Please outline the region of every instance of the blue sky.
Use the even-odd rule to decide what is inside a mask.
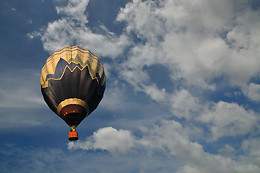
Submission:
[[[260,99],[260,15],[259,2],[255,0],[244,1],[226,0],[215,1],[199,0],[194,1],[164,0],[160,1],[144,0],[115,0],[111,1],[99,0],[44,0],[32,1],[0,0],[0,45],[1,52],[0,75],[1,79],[0,94],[0,172],[94,172],[101,173],[105,172],[194,173],[214,173],[227,172],[256,173],[260,172],[260,111],[259,107]],[[107,77],[107,86],[104,97],[97,109],[77,127],[79,134],[79,142],[69,142],[67,138],[68,126],[46,106],[40,92],[40,79],[41,69],[47,59],[56,49],[76,45],[90,50],[99,57],[104,66]]]

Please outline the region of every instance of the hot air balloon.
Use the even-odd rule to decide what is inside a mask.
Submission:
[[[60,50],[55,51],[47,60],[45,65],[43,66],[40,80],[41,86],[41,90],[43,97],[49,108],[61,118],[69,125],[70,129],[68,136],[69,140],[78,140],[78,135],[76,128],[81,122],[81,121],[95,110],[103,97],[105,89],[106,77],[103,66],[100,62],[97,56],[91,53],[88,49],[84,49],[77,46],[67,47]]]

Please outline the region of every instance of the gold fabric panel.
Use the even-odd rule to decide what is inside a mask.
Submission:
[[[60,112],[62,108],[68,105],[75,104],[75,105],[79,105],[85,108],[87,113],[88,111],[89,113],[89,109],[88,106],[86,102],[80,99],[76,98],[68,98],[70,99],[66,99],[59,104],[57,108],[57,112],[59,116],[60,114]]]
[[[104,73],[104,69],[98,58],[98,57],[91,53],[88,49],[84,49],[77,46],[72,46],[74,47],[66,47],[60,50],[55,51],[47,60],[45,65],[44,65],[42,69],[42,73],[40,81],[42,88],[44,88],[48,87],[48,82],[49,78],[46,82],[46,79],[47,75],[51,74],[55,74],[55,70],[58,63],[61,58],[68,62],[70,64],[71,62],[78,63],[79,63],[84,67],[88,66],[92,79],[97,79],[96,74],[97,73],[99,74],[100,78],[104,75],[104,77],[103,81],[99,81],[97,82],[102,82],[101,85],[105,85],[104,84],[106,80],[106,77]],[[58,80],[60,79],[55,79]]]

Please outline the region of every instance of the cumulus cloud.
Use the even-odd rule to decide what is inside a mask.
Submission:
[[[64,14],[61,18],[52,22],[49,22],[47,26],[42,28],[40,31],[36,31],[28,34],[29,38],[32,38],[36,36],[40,37],[43,43],[44,49],[51,53],[58,49],[68,46],[78,45],[89,49],[93,52],[99,56],[108,56],[111,58],[117,57],[123,53],[124,49],[129,43],[129,38],[123,34],[119,36],[111,32],[103,25],[102,25],[95,31],[88,27],[87,13],[86,9],[89,2],[88,0],[70,0],[66,6],[57,6],[56,9],[58,14]]]
[[[260,24],[256,19],[258,12],[254,11],[249,8],[243,8],[242,12],[240,7],[248,5],[242,2],[227,1],[215,2],[211,2],[200,0],[192,2],[188,1],[162,1],[158,2],[152,1],[142,1],[136,0],[129,3],[119,12],[117,20],[127,22],[126,31],[129,33],[134,32],[143,42],[134,46],[132,50],[135,54],[129,58],[127,62],[128,66],[132,66],[132,71],[139,73],[138,69],[153,64],[161,64],[171,69],[172,73],[172,79],[185,80],[186,84],[191,85],[196,85],[208,89],[214,90],[216,86],[214,80],[218,78],[223,78],[232,85],[244,85],[253,76],[259,72],[259,62],[257,56],[257,47],[259,47],[258,31],[255,30]],[[242,40],[246,40],[247,44],[252,46],[243,46]],[[245,28],[250,25],[255,27]],[[237,45],[240,41],[242,45]],[[241,34],[236,32],[242,32]]]
[[[106,150],[112,153],[117,153],[126,154],[133,150],[144,149],[148,151],[154,151],[158,150],[168,155],[168,153],[174,157],[181,159],[185,164],[185,166],[180,168],[178,172],[183,173],[188,173],[193,171],[202,172],[211,172],[215,173],[222,172],[242,172],[250,172],[255,173],[260,171],[260,167],[256,164],[248,163],[241,161],[235,161],[228,157],[217,155],[211,154],[204,151],[202,146],[196,142],[191,142],[188,134],[186,128],[179,123],[175,121],[171,120],[163,120],[159,125],[155,125],[151,128],[142,128],[141,138],[138,138],[132,135],[132,133],[128,130],[116,129],[111,127],[107,127],[100,129],[91,136],[92,137],[87,138],[85,142],[73,143],[72,142],[68,144],[68,149],[74,149],[95,150],[97,149]],[[244,150],[248,149],[246,141],[244,145]]]
[[[155,83],[150,82],[151,77],[145,68],[155,64],[159,64],[169,69],[170,73],[169,75],[176,85],[182,85],[182,87],[197,86],[202,89],[215,90],[217,85],[216,81],[224,80],[227,85],[236,86],[245,86],[250,79],[259,73],[260,60],[258,62],[259,46],[259,31],[255,28],[259,28],[258,11],[250,8],[249,4],[241,1],[237,2],[231,0],[215,2],[210,2],[203,0],[199,0],[192,2],[186,0],[181,2],[166,0],[160,2],[135,0],[126,4],[125,8],[121,8],[115,21],[125,23],[125,30],[119,35],[108,30],[102,23],[99,28],[94,29],[88,26],[87,12],[88,0],[75,0],[68,2],[67,6],[56,6],[57,14],[65,15],[59,19],[50,23],[39,31],[28,34],[29,37],[40,36],[45,49],[51,53],[55,50],[65,46],[77,44],[80,46],[89,48],[98,55],[113,58],[118,57],[124,53],[127,53],[127,58],[119,64],[119,72],[125,80],[134,86],[135,90],[144,92],[153,99],[161,101],[161,97],[155,97],[154,93],[164,93],[164,91],[158,88]],[[132,35],[137,36],[137,41],[133,40]],[[150,92],[152,88],[154,92]]]
[[[191,123],[195,123],[197,122],[202,123],[207,126],[212,137],[207,139],[211,141],[215,141],[225,136],[235,136],[258,133],[259,127],[259,120],[258,113],[252,110],[244,108],[243,106],[236,103],[232,103],[221,101],[217,102],[209,101],[204,101],[200,98],[192,95],[189,91],[183,89],[179,91],[175,91],[175,93],[168,96],[169,101],[168,103],[174,116],[185,119]],[[208,131],[204,129],[204,133]]]
[[[109,151],[113,153],[117,152],[121,153],[125,153],[129,151],[134,145],[135,143],[135,139],[131,132],[126,130],[118,130],[114,128],[110,127],[107,127],[100,129],[96,132],[94,132],[93,136],[89,137],[85,142],[81,142],[77,143],[71,142],[68,144],[68,148],[71,149],[75,149],[79,148],[87,150],[96,150],[96,149]]]
[[[183,89],[179,91],[177,91],[171,96],[170,101],[172,113],[177,117],[180,118],[184,118],[189,120],[197,116],[205,109],[203,108],[207,105],[202,105],[202,103],[200,103],[199,99],[191,95],[187,90]]]
[[[164,101],[166,96],[166,92],[164,88],[162,89],[158,89],[156,85],[154,84],[152,85],[144,86],[143,89],[144,87],[144,92],[148,94],[147,95],[151,96],[152,99],[158,101]]]
[[[235,103],[229,103],[221,101],[217,103],[210,109],[201,114],[197,119],[198,120],[205,123],[208,123],[210,127],[210,130],[212,134],[212,140],[215,140],[223,136],[229,136],[244,135],[249,133],[253,131],[258,128],[259,119],[253,111],[248,111],[244,108]]]
[[[159,106],[167,106],[171,112],[169,116],[179,119],[190,125],[183,125],[179,122],[171,120],[164,120],[152,127],[141,127],[140,137],[136,137],[131,130],[116,129],[112,127],[101,128],[84,141],[68,143],[68,149],[99,150],[104,150],[114,153],[127,154],[134,150],[143,149],[148,152],[159,151],[165,153],[169,157],[175,157],[184,161],[185,165],[177,171],[180,173],[199,172],[259,172],[259,166],[254,159],[259,160],[258,156],[251,154],[258,150],[257,144],[258,140],[252,140],[244,141],[241,150],[247,155],[231,159],[240,152],[235,147],[227,144],[218,149],[220,155],[213,154],[206,152],[201,144],[192,137],[197,136],[201,141],[203,135],[209,132],[211,137],[206,136],[206,142],[213,143],[224,137],[250,136],[259,130],[259,114],[243,105],[233,102],[221,101],[221,96],[215,100],[203,94],[207,92],[222,94],[217,89],[236,88],[253,101],[259,101],[259,83],[247,83],[253,78],[258,76],[260,63],[259,58],[260,34],[259,9],[251,10],[249,2],[229,0],[212,1],[202,0],[191,1],[187,0],[180,1],[176,0],[148,1],[136,0],[131,1],[121,8],[115,21],[123,24],[123,29],[120,34],[111,32],[102,24],[95,29],[88,26],[88,12],[86,11],[89,1],[70,0],[66,6],[60,6],[56,8],[58,14],[63,15],[60,19],[49,23],[39,31],[29,34],[28,37],[40,36],[45,49],[51,53],[55,50],[65,46],[77,44],[90,49],[98,55],[109,57],[108,73],[113,84],[108,87],[104,100],[101,106],[118,111],[129,103],[124,97],[126,92],[118,80],[133,87],[134,91],[144,93],[157,102]],[[171,82],[171,90],[166,90],[153,80],[153,75],[147,70],[157,64],[168,70],[169,74],[160,76]],[[126,109],[133,109],[137,107],[131,105]],[[201,129],[196,123],[204,125]],[[117,75],[118,79],[112,76]],[[122,54],[123,58],[119,58]]]
[[[85,14],[86,8],[89,2],[89,0],[73,0],[68,2],[67,6],[57,7],[56,8],[58,14],[63,14],[68,16],[73,17],[73,19],[78,21],[81,23],[79,24],[84,24],[88,23],[87,18]]]
[[[259,84],[251,83],[243,89],[243,93],[250,99],[254,101],[258,101],[256,102],[260,101],[260,86]]]
[[[133,0],[135,1],[129,3],[124,7],[126,8],[122,8],[118,15],[117,20],[118,21],[126,21],[127,23],[126,30],[128,33],[133,32],[135,32],[139,38],[143,39],[144,37],[150,41],[158,40],[158,36],[159,36],[163,34],[165,30],[164,26],[165,24],[164,17],[158,13],[161,11],[157,9],[157,5],[156,2],[150,1],[145,1]]]
[[[245,140],[243,141],[242,146],[242,151],[247,154],[246,155],[242,157],[242,159],[249,163],[253,163],[259,167],[260,167],[260,148],[259,144],[260,140],[259,138],[250,138],[252,139]]]

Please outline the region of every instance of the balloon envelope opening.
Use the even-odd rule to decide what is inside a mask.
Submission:
[[[68,105],[61,109],[60,114],[60,115],[65,122],[71,127],[73,126],[76,127],[80,124],[83,119],[87,116],[87,112],[85,108],[79,105],[77,105],[71,104],[73,105]]]

